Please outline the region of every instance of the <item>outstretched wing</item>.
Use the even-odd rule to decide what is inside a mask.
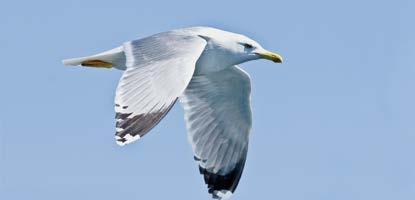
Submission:
[[[115,100],[116,122],[116,140],[119,145],[124,145],[132,142],[140,138],[158,123],[167,113],[174,104],[176,100],[184,91],[192,77],[195,67],[196,62],[204,49],[207,41],[197,36],[193,36],[176,31],[172,31],[154,35],[146,38],[125,43],[123,46],[126,57],[126,64],[127,68],[122,76],[117,88]]]
[[[198,76],[194,75],[184,94],[180,99],[183,105],[189,140],[192,146],[195,156],[195,160],[199,162],[200,173],[203,174],[205,182],[214,198],[222,199],[233,193],[237,186],[243,170],[248,148],[248,142],[251,125],[250,90],[250,79],[247,73],[235,66],[216,73]]]

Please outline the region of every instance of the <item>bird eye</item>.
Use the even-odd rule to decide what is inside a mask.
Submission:
[[[251,44],[245,43],[244,42],[243,46],[248,49],[254,48],[253,47]]]

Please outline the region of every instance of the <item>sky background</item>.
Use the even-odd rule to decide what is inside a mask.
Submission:
[[[241,66],[252,76],[252,88],[253,126],[247,162],[241,181],[233,199],[240,200],[264,199],[287,200],[388,200],[392,199],[411,200],[415,198],[415,35],[415,1],[359,1],[355,0],[341,1],[306,0],[276,1],[194,1],[84,1],[16,1],[0,2],[0,93],[0,199],[85,200],[95,199],[152,200],[173,199],[206,200],[210,198],[187,141],[182,108],[178,103],[160,124],[141,140],[125,147],[118,147],[113,139],[114,125],[113,97],[121,71],[71,67],[61,65],[61,59],[93,54],[118,46],[123,42],[171,29],[198,25],[211,26],[246,35],[256,40],[266,48],[280,53],[287,61],[281,65],[262,60],[246,63]]]

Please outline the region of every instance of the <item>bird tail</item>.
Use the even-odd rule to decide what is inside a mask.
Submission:
[[[126,59],[123,48],[122,46],[94,55],[85,57],[66,59],[62,61],[64,65],[81,66],[93,67],[102,68],[114,68],[122,70],[126,70]]]

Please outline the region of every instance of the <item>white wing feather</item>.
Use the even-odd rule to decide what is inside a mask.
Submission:
[[[195,67],[196,62],[204,49],[206,41],[200,37],[191,35],[176,31],[172,31],[154,35],[146,38],[125,43],[124,48],[127,69],[124,73],[117,88],[115,100],[115,106],[117,125],[116,139],[118,144],[122,145],[130,143],[143,136],[161,120],[173,105],[176,100],[184,91],[192,77]]]

